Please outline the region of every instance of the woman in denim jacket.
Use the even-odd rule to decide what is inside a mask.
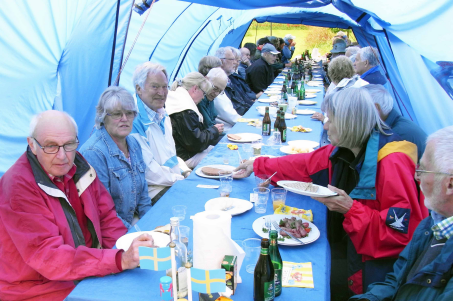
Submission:
[[[146,165],[143,160],[141,149],[137,141],[130,135],[133,121],[137,113],[137,108],[131,94],[124,88],[112,86],[106,89],[101,96],[96,109],[95,125],[97,129],[79,150],[86,159],[95,169],[99,178],[111,195],[115,204],[117,214],[128,229],[152,207],[145,178]]]

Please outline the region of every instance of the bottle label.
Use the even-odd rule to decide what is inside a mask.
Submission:
[[[286,129],[284,129],[282,133],[282,142],[286,142]]]
[[[274,281],[270,281],[272,282],[265,282],[264,285],[264,301],[273,301],[275,297],[275,292]]]
[[[264,255],[268,255],[269,253],[269,249],[267,248],[261,248],[261,254]]]
[[[282,269],[275,269],[275,275],[274,279],[275,289],[275,295],[280,294],[280,293],[282,289]]]
[[[265,136],[269,136],[270,134],[270,126],[268,124],[264,124],[263,122],[262,135]]]

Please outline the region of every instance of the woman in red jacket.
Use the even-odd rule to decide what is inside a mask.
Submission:
[[[371,283],[384,280],[385,275],[391,268],[398,255],[410,240],[419,222],[429,214],[421,201],[421,197],[414,175],[418,152],[415,144],[405,141],[391,131],[381,120],[367,91],[361,88],[349,88],[327,96],[323,104],[323,109],[329,118],[324,127],[327,131],[331,144],[307,154],[291,155],[274,159],[263,157],[243,163],[236,170],[244,170],[235,176],[237,178],[249,176],[253,171],[257,174],[277,174],[272,178],[273,184],[281,180],[293,180],[313,183],[325,186],[338,193],[338,197],[314,198],[328,207],[328,234],[332,252],[332,261],[331,294],[333,299],[343,300],[351,293],[360,293]],[[347,259],[347,267],[339,264]]]

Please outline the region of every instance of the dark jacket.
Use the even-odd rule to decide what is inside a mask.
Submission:
[[[377,84],[384,85],[387,83],[387,79],[381,74],[379,66],[376,66],[372,68],[368,70],[368,71],[361,75],[361,78],[371,84]]]
[[[244,89],[240,85],[247,84],[238,75],[233,74],[229,76],[229,80],[225,89],[225,92],[232,103],[234,108],[239,115],[243,116],[254,103],[253,99],[252,99],[245,94]],[[249,91],[255,95],[247,85]],[[240,80],[236,79],[240,78]]]
[[[242,62],[241,62],[238,67],[238,72],[237,72],[239,76],[245,80],[246,78],[246,70],[248,67],[248,65],[247,65]]]
[[[177,156],[186,161],[209,147],[209,145],[216,145],[219,138],[219,132],[216,127],[212,126],[207,128],[200,122],[197,114],[192,110],[184,110],[170,115],[173,132],[173,137],[175,141]]]
[[[214,105],[214,101],[210,101],[205,97],[204,97],[201,102],[197,105],[198,109],[203,116],[203,123],[206,129],[216,124],[215,118],[216,118],[218,114],[216,110]]]
[[[252,90],[256,93],[262,92],[262,91],[266,90],[269,85],[273,82],[274,78],[274,71],[271,65],[269,65],[262,57],[260,59],[254,62],[251,66],[247,68],[246,73],[246,80]]]
[[[419,225],[414,233],[412,240],[400,254],[398,259],[393,266],[393,272],[387,274],[384,282],[378,282],[369,286],[367,292],[364,294],[354,296],[349,300],[360,300],[362,299],[375,301],[394,300],[418,300],[422,301],[427,300],[433,301],[448,300],[453,300],[453,281],[451,277],[453,273],[453,239],[448,239],[442,249],[440,254],[429,264],[424,267],[409,280],[406,278],[422,252],[430,246],[430,242],[433,237],[433,233],[431,229],[434,223],[432,217],[426,217]]]

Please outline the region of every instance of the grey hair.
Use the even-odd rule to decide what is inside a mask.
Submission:
[[[242,56],[242,54],[240,50],[236,48],[232,47],[231,48],[232,52],[236,59],[240,59]]]
[[[30,138],[34,138],[35,133],[37,125],[41,119],[43,114],[48,111],[46,111],[33,115],[29,126],[29,136]],[[62,113],[70,120],[73,125],[75,129],[76,135],[78,134],[78,127],[73,117],[71,116],[67,113],[63,111],[59,111]]]
[[[358,54],[360,54],[360,58],[362,62],[363,61],[368,60],[369,64],[369,65],[373,67],[378,65],[379,63],[379,53],[377,49],[377,48],[369,46],[362,48],[358,51]]]
[[[198,72],[205,76],[207,75],[212,68],[220,67],[222,64],[221,59],[215,56],[204,56],[199,62],[198,68]]]
[[[168,77],[166,69],[162,65],[155,63],[153,63],[148,61],[137,66],[134,72],[133,77],[133,82],[135,90],[137,86],[137,84],[140,88],[144,89],[144,85],[148,76],[149,75],[158,73],[162,71],[168,80]]]
[[[360,49],[361,48],[356,46],[352,46],[347,48],[345,54],[347,57],[351,57],[352,55],[357,54]]]
[[[349,58],[353,64],[356,60],[356,55],[358,54],[354,54],[349,57]]]
[[[189,72],[184,78],[180,79],[176,79],[173,83],[171,87],[171,91],[175,91],[178,87],[182,87],[187,90],[191,89],[192,87],[196,85],[207,93],[209,93],[212,88],[212,85],[207,78],[204,77],[201,73],[197,72]]]
[[[220,47],[222,48],[218,48],[215,53],[214,56],[219,57],[217,58],[221,59],[225,58],[226,47]]]
[[[369,92],[371,96],[374,103],[379,105],[383,114],[384,115],[388,115],[391,111],[393,108],[393,99],[389,92],[384,88],[384,86],[376,84],[369,84],[362,87],[364,88]]]
[[[328,68],[328,74],[330,78],[334,83],[338,84],[342,79],[347,78],[352,78],[355,73],[353,65],[349,58],[343,55],[336,57],[329,63]]]
[[[330,122],[337,128],[339,137],[339,142],[338,146],[344,147],[350,149],[358,147],[363,147],[365,143],[374,129],[375,129],[386,135],[384,129],[389,129],[380,118],[369,93],[364,88],[349,88],[330,94],[324,99],[322,106],[322,110],[327,113]]]
[[[212,68],[206,76],[210,81],[214,80],[215,79],[223,80],[227,82],[228,81],[228,77],[223,69],[219,67],[215,67],[217,68]]]
[[[104,125],[104,121],[105,117],[109,111],[113,111],[116,107],[121,106],[125,110],[138,112],[138,109],[136,105],[133,97],[125,88],[121,87],[114,86],[110,86],[103,92],[96,107],[95,126],[98,129]]]
[[[451,154],[453,150],[453,126],[449,126],[439,130],[428,136],[427,143],[432,142],[436,145],[431,149],[433,150],[431,159],[429,158],[437,171],[452,174],[453,172],[453,158]]]

